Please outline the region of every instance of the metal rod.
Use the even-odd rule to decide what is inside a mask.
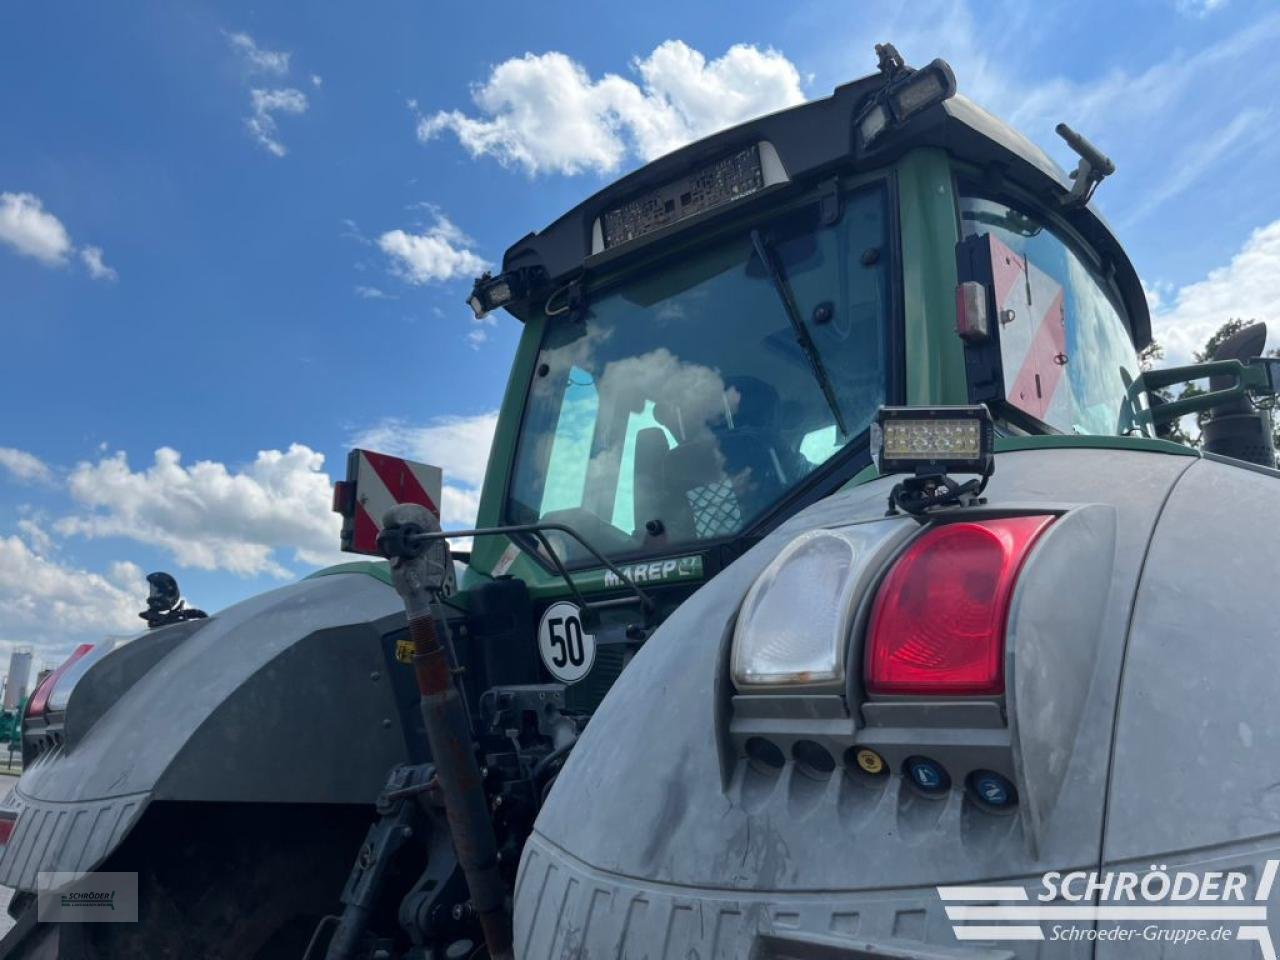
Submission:
[[[634,581],[631,577],[606,558],[584,538],[567,525],[556,522],[540,522],[532,524],[511,525],[479,529],[456,531],[444,531],[416,534],[411,538],[414,542],[423,542],[432,540],[517,534],[536,534],[541,531],[551,530],[567,534],[580,544],[603,566],[611,572],[635,594],[645,612],[655,609],[653,601]],[[549,559],[579,599],[581,595],[556,555],[543,540],[543,545],[550,555]]]

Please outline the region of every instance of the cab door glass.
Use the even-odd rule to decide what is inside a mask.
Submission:
[[[997,319],[1006,399],[1010,404],[1057,431],[1070,434],[1111,435],[1131,433],[1135,428],[1129,388],[1141,371],[1125,319],[1107,291],[1105,282],[1082,254],[1036,216],[999,201],[963,194],[960,200],[962,236],[991,235]]]

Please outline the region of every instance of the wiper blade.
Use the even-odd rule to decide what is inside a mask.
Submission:
[[[833,385],[811,336],[800,314],[787,278],[771,247],[758,229],[751,229],[750,236],[753,248],[763,263],[793,330],[797,342],[808,359],[811,370],[833,416],[840,438],[849,436]]]

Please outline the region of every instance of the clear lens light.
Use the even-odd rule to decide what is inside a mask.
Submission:
[[[887,128],[889,120],[887,112],[882,105],[875,105],[862,120],[860,126],[860,134],[863,144],[868,144],[881,134]]]
[[[512,292],[509,283],[503,280],[498,280],[490,285],[485,292],[486,298],[491,305],[496,307],[504,304],[512,299]]]
[[[944,460],[977,459],[981,454],[981,426],[978,420],[950,419],[932,419],[924,420],[894,419],[883,423],[884,446],[882,455],[888,460]]]
[[[803,685],[842,683],[853,612],[852,600],[861,544],[837,531],[819,530],[804,533],[791,542],[759,577],[746,596],[735,630],[732,657],[732,676],[738,688],[780,684]]]
[[[898,116],[905,117],[928,105],[943,99],[946,89],[938,77],[932,72],[922,71],[901,87],[894,96]]]

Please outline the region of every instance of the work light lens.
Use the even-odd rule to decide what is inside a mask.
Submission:
[[[994,431],[989,412],[981,405],[967,406],[905,407],[881,407],[872,431],[872,450],[881,473],[957,471],[989,475],[993,464]]]
[[[491,309],[498,307],[512,300],[512,291],[509,283],[505,280],[499,279],[487,287],[485,291],[485,296]]]
[[[940,78],[934,72],[918,72],[912,79],[897,90],[893,97],[896,110],[899,116],[905,117],[943,98],[946,89]]]
[[[870,143],[884,131],[889,126],[889,118],[887,110],[881,105],[876,105],[862,118],[859,128],[861,142],[865,145]]]
[[[981,424],[976,420],[890,420],[883,425],[884,457],[893,460],[932,460],[977,459],[981,452]]]

